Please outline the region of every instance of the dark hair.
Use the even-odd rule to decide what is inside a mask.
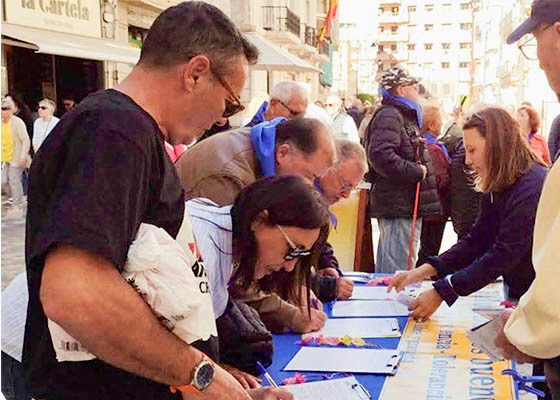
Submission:
[[[142,48],[139,63],[153,67],[170,67],[187,62],[194,56],[203,54],[209,57],[216,72],[227,75],[230,68],[232,58],[244,55],[249,63],[254,64],[258,59],[258,49],[248,41],[229,18],[217,7],[200,1],[187,1],[167,9],[157,17],[150,29]]]
[[[276,135],[276,146],[286,143],[289,143],[306,155],[310,155],[318,150],[319,138],[320,132],[325,129],[324,124],[317,119],[301,117],[296,117],[277,126]]]
[[[487,107],[472,114],[464,124],[463,130],[475,128],[486,141],[486,162],[488,173],[484,180],[479,177],[475,179],[476,188],[483,192],[499,192],[511,185],[537,162],[546,165],[531,150],[526,140],[521,133],[519,124],[505,109],[498,107]]]
[[[327,206],[319,192],[302,178],[294,176],[281,176],[264,178],[245,188],[237,197],[231,210],[233,233],[233,255],[234,263],[238,266],[230,282],[230,290],[235,291],[235,287],[247,289],[254,281],[257,252],[256,241],[250,225],[261,216],[264,210],[268,212],[267,222],[272,225],[291,226],[307,229],[320,229],[320,234],[311,251],[309,256],[301,257],[293,271],[289,272],[277,272],[260,280],[259,285],[264,291],[276,291],[285,299],[291,294],[295,294],[294,298],[301,299],[301,288],[305,286],[309,298],[309,277],[312,265],[317,266],[319,256],[328,236],[330,224],[330,219]]]

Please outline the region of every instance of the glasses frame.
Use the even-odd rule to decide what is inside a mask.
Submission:
[[[44,110],[46,110],[50,107],[44,106],[39,105],[38,108],[39,109]]]
[[[284,260],[289,261],[298,258],[311,255],[311,251],[309,250],[298,248],[295,244],[289,237],[279,224],[275,224],[276,228],[281,232],[284,238],[288,244],[290,249],[288,251],[284,256]]]
[[[351,192],[354,188],[354,185],[351,183],[345,181],[341,174],[337,171],[336,173],[338,177],[339,183],[339,192],[343,193],[347,192]]]
[[[297,112],[292,109],[286,104],[280,100],[277,99],[278,103],[279,103],[285,108],[288,110],[291,116],[292,117],[294,118],[304,113],[302,112]]]
[[[536,48],[537,45],[536,40],[536,36],[533,34],[531,34],[528,39],[527,39],[522,43],[517,46],[520,51],[524,57],[528,60],[538,60],[538,55],[532,56],[530,54],[528,50],[529,45],[530,46],[534,46]],[[553,25],[547,25],[541,31],[541,33],[545,31]]]
[[[226,103],[226,107],[222,115],[223,118],[228,118],[246,109],[241,102],[241,100],[237,94],[233,90],[229,84],[217,73],[215,69],[211,65],[210,70],[213,76],[217,79],[220,84],[228,93],[230,97],[225,99]]]

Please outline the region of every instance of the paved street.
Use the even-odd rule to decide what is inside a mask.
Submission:
[[[23,216],[7,217],[5,207],[2,207],[1,228],[1,243],[2,247],[1,254],[1,285],[3,290],[7,286],[16,275],[25,270],[24,254],[25,240],[25,219]]]

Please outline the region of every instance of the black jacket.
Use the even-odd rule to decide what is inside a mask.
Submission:
[[[426,146],[422,144],[416,121],[416,112],[405,108],[399,104],[383,99],[383,105],[376,112],[368,128],[365,142],[370,170],[368,176],[372,186],[370,193],[370,216],[374,218],[392,218],[401,217],[412,218],[417,182],[421,181],[418,217],[441,214],[441,207],[438,196],[433,168]],[[418,161],[427,167],[428,171],[426,179],[422,180],[423,172]]]

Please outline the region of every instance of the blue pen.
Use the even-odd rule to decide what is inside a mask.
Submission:
[[[269,373],[265,367],[258,361],[256,363],[259,370],[264,377],[268,382],[271,387],[277,388],[278,386]]]

